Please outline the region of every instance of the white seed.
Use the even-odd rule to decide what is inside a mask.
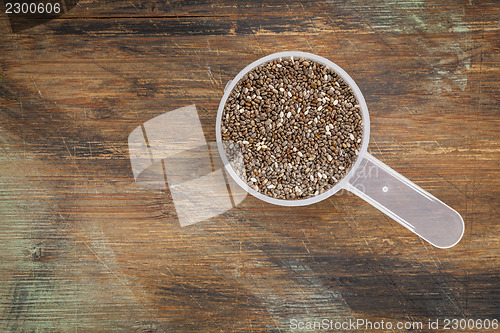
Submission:
[[[340,87],[340,84],[336,81],[335,80],[335,85],[338,87]]]
[[[333,104],[334,104],[335,107],[337,105],[339,101],[338,100],[334,100]]]
[[[279,115],[281,119],[282,118],[284,117],[284,113],[282,110]]]
[[[311,173],[310,178],[310,180],[313,181],[314,179],[314,177]]]
[[[275,185],[272,184],[267,186],[268,189],[272,189],[275,188]]]
[[[251,181],[255,183],[256,181],[257,183],[257,179],[253,177],[249,179],[251,180]]]
[[[289,112],[287,114],[287,118],[290,118],[292,114],[293,113]]]
[[[327,157],[327,158],[330,163],[333,159],[333,157],[332,156],[328,154]]]
[[[355,139],[354,135],[351,133],[349,135],[351,140],[354,141]]]
[[[289,97],[292,97],[292,94],[289,90],[287,93]]]
[[[317,110],[320,111],[321,111],[323,107],[324,106],[320,105]]]
[[[276,67],[281,68],[282,66],[282,65],[278,63],[277,65],[276,63]]]
[[[284,88],[280,87],[279,90],[280,92],[284,92],[286,90]]]
[[[298,153],[297,151],[297,155],[300,157],[303,157],[303,155],[300,151]]]
[[[246,141],[242,141],[242,143],[246,145],[247,144],[249,144],[249,142],[245,140]]]
[[[357,143],[360,143],[361,142],[361,138],[360,137],[357,141]]]
[[[344,170],[345,168],[345,167],[341,165],[341,166],[338,167],[339,170]]]

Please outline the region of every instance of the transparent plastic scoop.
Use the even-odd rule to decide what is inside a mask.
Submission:
[[[273,204],[285,206],[300,206],[312,204],[323,200],[343,189],[350,191],[431,244],[439,248],[449,248],[457,244],[463,236],[464,230],[464,222],[459,213],[374,157],[367,151],[369,139],[370,125],[368,109],[362,93],[351,77],[341,68],[332,62],[322,57],[308,53],[291,51],[272,54],[258,60],[247,66],[231,81],[226,86],[224,95],[219,105],[217,117],[216,132],[218,149],[226,169],[237,184],[250,194],[262,200]],[[300,58],[306,58],[324,65],[330,68],[343,78],[355,94],[361,109],[363,120],[363,136],[361,149],[354,164],[345,177],[329,190],[314,197],[296,200],[285,200],[273,198],[256,191],[250,187],[238,175],[242,174],[238,166],[230,162],[226,155],[224,147],[227,143],[222,141],[221,128],[223,109],[231,91],[242,78],[250,71],[263,63],[276,59],[289,57]]]
[[[380,161],[367,152],[358,158],[362,160],[357,169],[353,170],[353,175],[343,187],[363,199],[396,221],[436,247],[443,248],[449,248],[458,243],[462,237],[464,230],[464,223],[462,217],[453,209]]]

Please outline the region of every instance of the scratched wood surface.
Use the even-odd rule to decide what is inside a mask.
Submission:
[[[289,331],[290,319],[347,321],[351,319],[423,321],[448,318],[500,319],[499,200],[499,18],[500,9],[496,1],[400,1],[390,0],[272,1],[83,1],[59,18],[13,34],[6,16],[1,14],[0,69],[0,332],[108,331],[173,332]],[[226,82],[235,76],[245,65],[265,55],[284,50],[300,50],[319,54],[339,64],[355,79],[364,94],[371,114],[371,153],[457,210],[464,217],[466,228],[462,242],[447,251],[434,248],[357,197],[345,193],[306,208],[275,207],[248,196],[238,207],[207,221],[181,228],[169,192],[143,189],[134,184],[126,138],[134,128],[159,114],[196,103],[207,142],[215,141],[215,114]]]

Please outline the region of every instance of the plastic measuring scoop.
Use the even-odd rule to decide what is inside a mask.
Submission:
[[[231,81],[226,86],[224,94],[219,105],[216,123],[216,136],[218,149],[226,169],[237,184],[250,194],[268,203],[285,206],[302,206],[319,202],[331,196],[342,189],[346,189],[364,200],[382,212],[433,245],[439,248],[449,248],[457,244],[463,236],[464,230],[464,222],[459,213],[423,189],[395,171],[373,156],[367,151],[370,131],[370,120],[367,106],[364,98],[360,90],[354,81],[342,68],[325,58],[310,53],[290,51],[271,54],[256,61],[247,66]],[[322,64],[336,72],[350,86],[356,97],[362,113],[363,125],[362,145],[355,163],[343,178],[331,188],[323,193],[316,196],[303,199],[287,200],[273,198],[256,191],[237,175],[242,173],[229,161],[224,149],[226,143],[222,141],[221,128],[223,110],[230,93],[241,79],[249,72],[261,64],[277,59],[291,57],[308,59]]]

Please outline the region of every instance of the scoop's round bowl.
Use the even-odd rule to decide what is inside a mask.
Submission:
[[[310,53],[294,51],[288,51],[271,54],[255,61],[247,66],[231,81],[227,85],[223,96],[219,105],[216,122],[216,139],[219,152],[224,165],[227,171],[238,185],[252,195],[266,202],[283,206],[302,206],[316,203],[329,197],[342,189],[359,165],[363,156],[367,150],[369,139],[369,115],[365,100],[360,90],[352,78],[340,67],[334,63],[320,56]],[[290,57],[307,59],[322,64],[331,69],[341,77],[349,86],[353,92],[361,109],[363,125],[363,130],[362,145],[356,160],[347,173],[338,183],[328,190],[316,196],[303,199],[286,200],[273,198],[256,191],[240,178],[232,167],[225,153],[221,134],[222,116],[226,102],[231,92],[239,81],[250,71],[262,64],[277,59]]]

